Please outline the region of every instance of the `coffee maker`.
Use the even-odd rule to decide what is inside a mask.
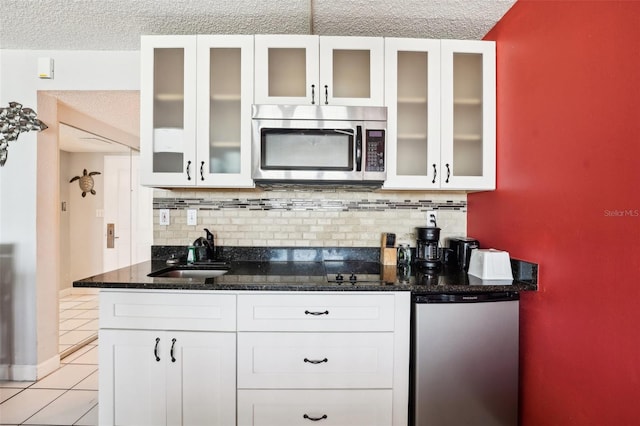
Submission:
[[[441,256],[439,248],[440,228],[436,227],[416,227],[416,251],[415,262],[416,266],[428,269],[438,269],[441,265]]]

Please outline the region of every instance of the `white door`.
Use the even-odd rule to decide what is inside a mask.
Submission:
[[[152,189],[139,186],[139,156],[132,152],[132,155],[104,156],[104,210],[103,233],[103,271],[108,271],[128,266],[149,259],[152,234]],[[112,243],[109,243],[109,232],[113,233]]]
[[[104,271],[114,270],[131,264],[131,162],[130,155],[124,156],[104,156],[104,205],[103,238],[103,265]]]

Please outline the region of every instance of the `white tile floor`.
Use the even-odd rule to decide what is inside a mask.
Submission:
[[[36,382],[16,382],[0,381],[0,425],[54,425],[58,426],[77,425],[98,425],[98,355],[97,326],[97,297],[93,295],[75,295],[62,298],[60,305],[60,348],[61,354],[69,354],[61,359],[61,367],[56,371]]]
[[[98,322],[98,298],[97,294],[76,294],[62,297],[59,304],[60,309],[59,344],[59,352],[63,358],[79,348],[97,338]]]

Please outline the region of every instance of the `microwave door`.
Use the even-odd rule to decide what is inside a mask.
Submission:
[[[259,162],[258,167],[254,172],[254,179],[280,180],[345,181],[361,179],[361,172],[356,171],[356,162],[354,156],[358,156],[356,148],[358,136],[354,126],[341,122],[336,122],[330,127],[325,126],[330,123],[324,123],[324,127],[315,126],[303,127],[298,123],[299,128],[285,127],[270,127],[264,124],[260,130]],[[362,148],[360,148],[360,156],[362,156]]]

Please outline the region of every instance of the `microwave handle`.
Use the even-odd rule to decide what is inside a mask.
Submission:
[[[362,171],[362,142],[363,144],[362,137],[362,126],[356,126],[356,133],[355,138],[356,138],[355,142],[356,148],[356,171],[360,172],[361,171]]]

